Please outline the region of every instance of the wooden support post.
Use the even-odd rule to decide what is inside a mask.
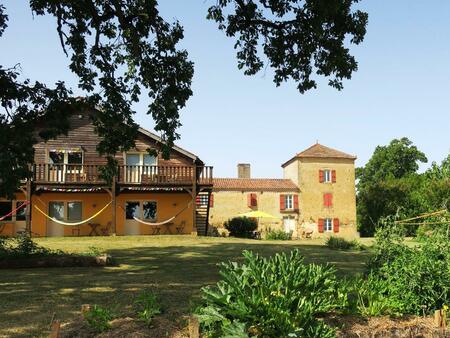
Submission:
[[[58,321],[53,321],[51,325],[51,331],[50,338],[58,338],[60,334],[60,322]]]
[[[196,213],[197,203],[196,199],[197,195],[197,167],[195,163],[194,162],[193,169],[193,178],[192,195],[194,199],[193,208],[193,232],[196,232],[198,235],[196,220]]]
[[[25,210],[25,218],[26,228],[26,232],[31,235],[31,208],[32,188],[32,184],[31,179],[27,179],[26,186],[26,199],[29,203],[26,205]]]
[[[113,235],[116,235],[116,215],[117,203],[116,194],[117,178],[115,175],[112,180],[111,199],[112,197],[112,224],[111,222],[112,227],[112,231]]]
[[[435,326],[441,328],[446,328],[447,320],[446,311],[442,310],[435,310],[434,319]]]
[[[194,316],[190,316],[189,321],[189,338],[199,338],[199,323],[198,318]]]

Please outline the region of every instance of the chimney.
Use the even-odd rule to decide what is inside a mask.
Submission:
[[[245,178],[249,179],[251,177],[250,170],[250,164],[246,163],[240,163],[237,165],[238,171],[238,178]]]

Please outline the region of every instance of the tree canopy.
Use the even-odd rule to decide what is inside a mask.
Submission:
[[[439,164],[433,162],[430,168],[423,173],[418,173],[419,163],[427,163],[427,156],[422,152],[407,138],[393,139],[387,146],[378,146],[367,164],[361,168],[357,168],[357,213],[359,228],[362,236],[373,236],[381,218],[398,213],[405,218],[416,216],[423,213],[450,208],[450,155]],[[418,229],[417,224],[406,229],[409,235],[414,235]]]
[[[16,65],[0,65],[0,97],[2,109],[0,113],[0,150],[2,154],[0,165],[0,195],[12,196],[20,181],[30,175],[29,167],[33,160],[33,147],[39,136],[47,140],[68,131],[68,116],[78,109],[97,109],[94,119],[96,131],[102,138],[97,150],[114,165],[113,154],[133,147],[137,130],[132,105],[144,96],[149,98],[147,113],[154,119],[156,131],[161,133],[164,141],[160,148],[166,158],[170,148],[179,136],[177,130],[180,126],[180,112],[192,94],[191,84],[194,68],[187,51],[177,46],[184,36],[182,23],[166,21],[160,14],[157,0],[30,0],[29,5],[34,14],[55,17],[55,29],[63,51],[70,58],[69,69],[78,76],[78,85],[84,94],[82,101],[73,98],[71,89],[66,87],[62,79],[51,88],[41,82],[20,81],[20,67]],[[248,75],[256,74],[266,64],[275,70],[274,81],[277,86],[289,79],[295,81],[301,93],[317,86],[314,75],[327,77],[331,86],[341,90],[343,79],[349,79],[357,69],[357,62],[349,51],[348,44],[360,44],[365,37],[368,14],[352,8],[360,0],[220,0],[208,9],[207,18],[216,21],[221,29],[229,36],[236,39],[238,67]],[[4,7],[0,2],[0,38],[5,31],[9,18]]]

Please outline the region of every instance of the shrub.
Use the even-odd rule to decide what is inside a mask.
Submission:
[[[143,321],[149,326],[154,316],[160,314],[161,310],[156,295],[152,292],[148,290],[145,290],[140,293],[135,302],[139,309],[137,313],[139,318]]]
[[[103,332],[107,330],[111,327],[109,323],[113,318],[113,315],[111,311],[107,309],[97,305],[93,305],[91,309],[84,313],[84,317],[87,323],[90,328],[97,332]]]
[[[251,218],[243,217],[236,217],[231,219],[224,223],[224,227],[230,232],[230,236],[242,238],[253,238],[253,232],[257,229],[258,225],[256,220]]]
[[[28,233],[23,233],[14,237],[4,238],[0,239],[0,258],[12,258],[32,256],[38,256],[53,255],[60,254],[60,251],[54,251],[43,247],[36,244],[32,239]]]
[[[349,241],[343,238],[331,236],[326,240],[326,246],[331,249],[340,250],[364,250],[364,246],[361,244],[356,240]]]
[[[292,231],[291,231],[287,233],[285,231],[281,230],[269,230],[266,235],[266,239],[269,240],[291,240],[292,238]]]
[[[450,302],[450,243],[445,235],[438,233],[432,235],[424,240],[419,246],[411,247],[406,245],[399,225],[391,222],[376,233],[375,253],[368,267],[368,272],[382,283],[386,283],[389,287],[384,291],[389,300],[390,307],[387,313],[400,314],[412,314],[421,315],[424,311],[430,313],[435,309],[439,309]]]
[[[222,263],[220,272],[222,279],[213,287],[206,287],[202,289],[202,297],[204,304],[196,311],[202,326],[203,331],[210,337],[246,337],[250,336],[267,337],[335,337],[334,330],[321,321],[317,319],[317,315],[345,306],[347,301],[346,294],[342,293],[333,267],[326,265],[305,264],[298,250],[294,250],[289,254],[283,253],[267,258],[261,257],[248,251],[244,251],[244,264],[239,264],[234,262]]]

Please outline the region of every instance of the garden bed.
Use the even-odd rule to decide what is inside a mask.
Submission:
[[[399,318],[392,318],[387,316],[366,318],[355,316],[329,316],[323,320],[329,325],[337,329],[337,338],[344,338],[409,338],[416,337],[427,338],[450,337],[450,331],[437,328],[434,323],[434,318],[430,317],[420,317],[414,316]]]
[[[111,256],[107,255],[92,256],[84,255],[62,254],[56,255],[33,256],[23,257],[16,257],[0,258],[0,269],[30,268],[57,267],[101,267],[113,265],[113,261]]]

